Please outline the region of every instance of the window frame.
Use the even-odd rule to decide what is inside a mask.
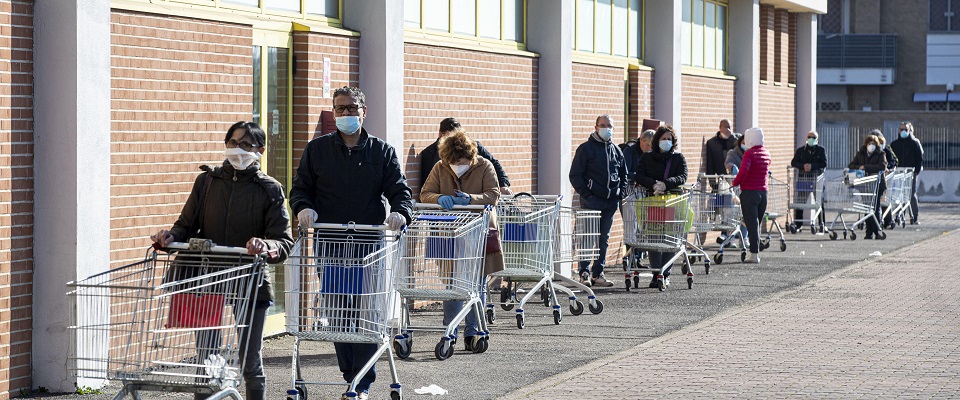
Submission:
[[[956,20],[960,20],[960,0],[946,0],[947,12],[953,14],[949,16],[944,16],[946,19],[945,23],[946,25],[946,30],[931,30],[933,17],[933,8],[930,3],[936,0],[928,0],[927,4],[928,6],[928,33],[943,34],[956,34],[960,33],[960,29],[953,30],[951,25],[956,24],[960,25]]]
[[[337,17],[321,15],[306,13],[306,4],[310,1],[325,1],[323,0],[299,0],[300,6],[300,12],[270,8],[265,5],[267,0],[257,0],[258,6],[251,6],[242,4],[230,3],[224,0],[124,0],[159,5],[167,5],[181,7],[201,7],[209,10],[224,11],[247,16],[257,15],[261,16],[285,18],[295,21],[307,21],[323,23],[331,27],[342,28],[343,6],[343,0],[337,0]]]
[[[593,9],[591,14],[593,18],[592,29],[592,44],[590,50],[581,49],[579,42],[581,34],[579,24],[581,1],[574,1],[573,20],[573,31],[572,49],[575,54],[584,54],[617,59],[627,59],[643,65],[645,49],[644,21],[646,14],[646,0],[639,0],[638,17],[636,28],[637,37],[631,37],[630,32],[630,27],[634,19],[631,12],[633,9],[631,0],[626,1],[626,19],[627,55],[616,55],[617,44],[615,22],[617,18],[616,13],[616,0],[610,0],[609,42],[610,52],[597,52],[597,38],[599,34],[597,27],[598,7],[602,7],[597,0],[592,0]],[[638,52],[634,57],[629,54],[633,51]]]
[[[729,62],[729,27],[730,13],[728,0],[681,0],[689,4],[691,16],[689,23],[681,18],[680,25],[689,24],[689,37],[681,39],[681,50],[684,54],[681,58],[681,67],[706,71],[713,73],[726,73]],[[706,67],[707,49],[708,45],[706,41],[707,23],[705,19],[707,13],[705,11],[708,4],[714,6],[713,39],[713,57],[715,65],[720,51],[717,47],[718,39],[722,39],[723,65],[712,68]],[[694,7],[695,1],[701,1],[704,7],[700,15],[704,20],[700,26],[701,36],[699,41],[702,45],[700,58],[702,66],[695,66],[694,47],[695,17]],[[683,63],[684,57],[687,56],[688,63]],[[720,13],[720,7],[724,7],[724,12]],[[720,23],[721,13],[724,21]],[[686,27],[681,26],[681,32]],[[722,35],[719,33],[722,27]]]
[[[481,34],[481,18],[480,1],[473,0],[474,10],[474,35],[454,31],[453,15],[455,11],[454,0],[448,0],[448,21],[446,31],[439,30],[425,27],[424,9],[423,0],[405,0],[409,2],[419,2],[419,17],[418,26],[411,26],[405,16],[403,21],[405,34],[410,38],[439,38],[488,47],[496,47],[526,51],[527,34],[528,0],[521,0],[522,14],[510,22],[516,24],[519,19],[522,23],[521,41],[504,37],[506,31],[504,18],[506,9],[505,5],[516,7],[515,0],[500,0],[500,12],[499,25],[500,39],[495,39]]]

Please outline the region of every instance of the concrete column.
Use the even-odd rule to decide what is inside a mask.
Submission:
[[[34,253],[32,373],[34,387],[43,386],[55,392],[74,391],[76,383],[81,386],[100,387],[104,383],[98,380],[74,380],[71,371],[79,362],[72,357],[104,356],[105,349],[91,345],[89,335],[78,335],[68,327],[77,308],[76,298],[67,298],[65,283],[108,270],[110,260],[110,0],[37,0],[34,5],[35,129],[35,196],[34,229],[36,249]]]
[[[797,56],[796,111],[796,141],[795,146],[799,147],[805,140],[807,133],[816,128],[816,96],[817,84],[816,80],[817,58],[817,28],[816,24],[817,18],[816,14],[810,13],[797,13]]]
[[[573,0],[529,0],[528,4],[527,21],[527,49],[539,54],[538,133],[538,194],[563,194],[565,204],[569,205],[573,192],[568,176],[572,158],[572,51],[573,29],[572,22],[574,7]]]
[[[683,132],[681,117],[681,86],[682,82],[681,71],[681,37],[682,5],[680,1],[647,1],[645,5],[644,28],[645,48],[645,63],[654,68],[654,118],[670,124],[680,132]]]
[[[742,132],[759,124],[759,95],[758,88],[760,77],[760,11],[759,0],[731,0],[729,4],[728,43],[729,56],[727,70],[729,74],[737,77],[736,86],[736,110],[734,131]]]
[[[354,0],[343,3],[343,27],[362,33],[359,40],[360,86],[365,95],[368,115],[364,122],[364,128],[371,134],[385,140],[399,152],[403,152],[403,117],[404,41],[403,18],[404,2],[400,0],[395,1],[369,0]]]

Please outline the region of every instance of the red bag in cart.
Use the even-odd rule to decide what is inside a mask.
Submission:
[[[170,307],[166,328],[203,328],[220,326],[222,321],[223,310],[225,303],[225,296],[218,294],[205,294],[179,293],[171,296]]]

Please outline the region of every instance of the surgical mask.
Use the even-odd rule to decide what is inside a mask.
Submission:
[[[811,147],[815,146],[817,143],[817,139],[815,138],[808,138],[807,141],[807,145]]]
[[[226,148],[224,152],[225,157],[236,170],[244,170],[250,166],[254,162],[260,159],[261,154],[257,152],[248,152],[238,147],[239,148]]]
[[[868,153],[873,153],[876,149],[877,146],[873,144],[871,144],[867,146],[867,149]]]
[[[884,150],[885,148],[885,144],[880,144],[879,146],[881,150]]]
[[[909,137],[910,134],[909,131],[905,130],[901,130],[900,132],[900,136],[901,138],[905,138]]]
[[[740,147],[744,152],[745,150],[746,152],[747,148],[745,144],[741,144]]]
[[[347,135],[352,135],[358,132],[361,126],[359,116],[341,116],[336,118],[336,125],[339,131]]]
[[[453,165],[452,167],[458,178],[462,176],[469,169],[469,165]]]
[[[658,145],[662,152],[668,152],[672,149],[673,145],[672,141],[666,140],[661,140]]]
[[[600,138],[606,141],[607,141],[611,140],[613,132],[613,128],[601,128],[599,129],[598,130],[598,134]]]

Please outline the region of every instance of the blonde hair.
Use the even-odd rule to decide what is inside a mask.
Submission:
[[[438,146],[439,154],[442,161],[450,165],[452,165],[463,159],[474,160],[477,155],[477,147],[475,141],[470,138],[463,129],[456,129],[443,137]]]

